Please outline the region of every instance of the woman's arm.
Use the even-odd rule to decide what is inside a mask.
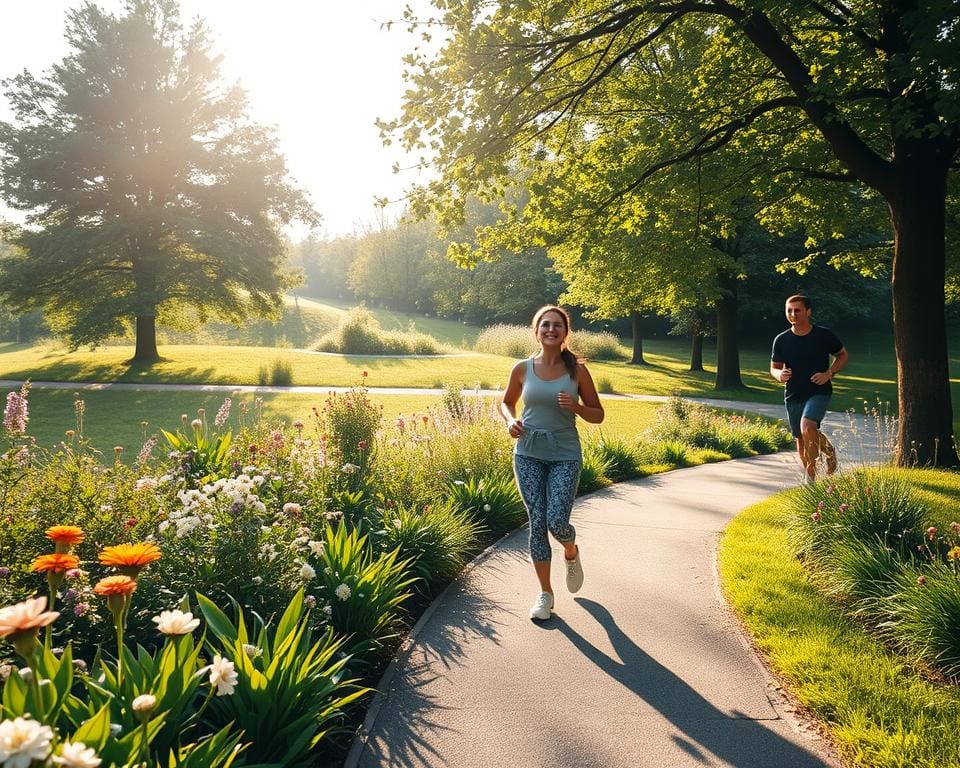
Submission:
[[[599,424],[604,420],[605,413],[592,378],[585,365],[578,365],[577,381],[579,389],[579,402],[574,402],[567,393],[561,392],[557,399],[560,407],[573,412],[588,422]]]
[[[523,379],[525,368],[525,362],[523,361],[514,366],[510,373],[507,386],[502,397],[500,405],[500,412],[506,423],[511,437],[518,437],[524,432],[522,422],[517,419],[516,412],[516,406],[522,391]]]

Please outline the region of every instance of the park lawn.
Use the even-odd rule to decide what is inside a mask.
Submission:
[[[174,431],[181,426],[181,413],[195,419],[199,408],[205,408],[208,423],[212,421],[226,394],[217,392],[174,391],[84,390],[81,397],[84,402],[83,434],[94,448],[108,454],[116,446],[123,446],[125,459],[132,459],[149,436],[159,434],[159,428]],[[35,390],[29,394],[30,410],[29,432],[43,448],[51,448],[64,439],[66,430],[77,430],[74,393],[69,390]],[[604,399],[607,419],[599,426],[581,423],[581,433],[586,440],[603,435],[632,441],[655,423],[658,403],[621,399]],[[237,430],[239,404],[246,402],[252,414],[255,396],[263,399],[263,417],[269,422],[302,420],[305,424],[311,423],[312,407],[322,408],[327,395],[294,393],[271,393],[255,394],[247,392],[234,395],[230,428]],[[389,429],[398,415],[422,414],[441,403],[439,395],[388,395],[370,393],[371,400],[383,405],[384,428]],[[492,408],[496,398],[487,398]]]
[[[787,544],[781,499],[780,494],[742,511],[724,531],[718,555],[722,587],[769,664],[803,706],[828,727],[839,750],[852,764],[879,768],[932,768],[958,764],[960,749],[960,689],[929,681],[839,611],[838,606],[820,593]],[[942,526],[956,518],[960,495],[960,474],[933,470],[911,470],[904,473],[930,503]]]

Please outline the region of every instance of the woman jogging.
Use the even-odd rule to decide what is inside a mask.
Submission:
[[[584,579],[574,528],[569,521],[581,471],[582,454],[576,423],[577,415],[591,423],[601,423],[605,414],[587,367],[567,347],[570,331],[570,316],[560,307],[548,305],[537,311],[531,324],[541,351],[535,356],[517,363],[512,369],[500,408],[511,436],[517,440],[514,452],[515,479],[529,516],[529,548],[541,592],[529,611],[531,619],[544,620],[550,617],[555,601],[550,579],[551,553],[548,532],[563,545],[566,565],[566,584],[570,592],[579,591]],[[521,417],[517,418],[516,406],[521,398],[523,402]]]

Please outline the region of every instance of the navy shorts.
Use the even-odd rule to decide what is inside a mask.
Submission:
[[[816,422],[818,429],[826,412],[831,396],[827,394],[815,394],[804,400],[796,400],[784,401],[792,433],[795,438],[801,436],[800,424],[803,417]]]

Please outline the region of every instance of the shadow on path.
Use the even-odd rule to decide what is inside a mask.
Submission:
[[[613,679],[651,706],[678,729],[678,733],[672,736],[678,747],[705,765],[711,763],[710,754],[736,768],[768,768],[775,766],[794,768],[829,768],[829,764],[810,752],[785,740],[765,727],[762,720],[752,719],[737,711],[728,714],[718,709],[676,674],[653,659],[620,630],[615,619],[603,605],[585,598],[576,598],[575,602],[585,609],[606,632],[619,659],[613,658],[597,648],[558,616],[540,626],[544,629],[559,631],[587,658]]]

